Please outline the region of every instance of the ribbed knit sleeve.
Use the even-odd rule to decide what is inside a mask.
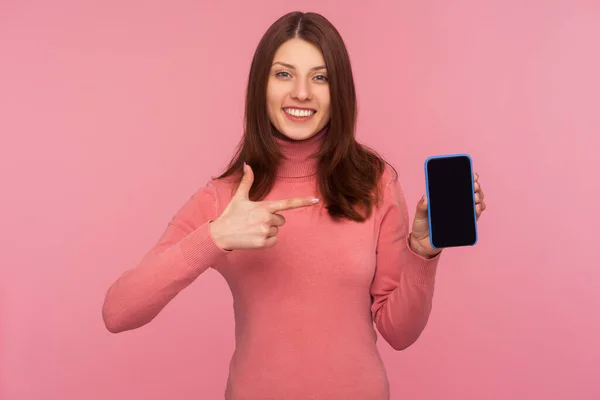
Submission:
[[[371,293],[373,297],[372,316],[378,330],[384,339],[396,350],[405,349],[416,341],[426,326],[431,311],[436,271],[440,255],[428,260],[412,251],[409,244],[409,224],[408,211],[404,195],[397,178],[393,178],[386,186],[380,212],[376,260],[377,264],[375,276],[371,288]]]
[[[218,217],[216,188],[211,181],[206,186],[195,193],[172,218],[159,240],[147,253],[137,266],[124,272],[109,288],[106,294],[102,314],[107,329],[112,332],[118,332],[134,329],[146,324],[156,317],[161,310],[182,290],[192,283],[195,279],[207,269],[216,265],[228,252],[218,247],[215,243],[209,229],[209,223]]]

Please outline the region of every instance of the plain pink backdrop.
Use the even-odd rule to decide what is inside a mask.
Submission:
[[[424,191],[423,161],[429,155],[460,152],[472,154],[489,206],[480,223],[480,243],[472,248],[446,250],[441,261],[431,321],[419,341],[404,352],[395,352],[382,340],[378,341],[391,380],[392,400],[461,399],[599,399],[600,387],[597,375],[600,354],[598,227],[600,103],[600,3],[596,1],[372,1],[368,2],[304,1],[292,6],[283,1],[231,2],[113,0],[100,2],[7,0],[0,5],[0,199],[1,301],[0,396],[3,400],[222,399],[234,340],[232,302],[226,282],[210,270],[177,297],[149,326],[113,336],[102,326],[101,309],[106,288],[126,269],[134,267],[157,239],[176,210],[211,176],[222,171],[241,135],[244,91],[251,57],[261,35],[278,16],[296,9],[321,12],[340,29],[351,54],[359,98],[358,139],[374,147],[398,168],[409,204],[416,204]]]

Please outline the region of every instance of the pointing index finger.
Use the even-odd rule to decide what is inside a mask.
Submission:
[[[319,199],[311,197],[299,197],[297,198],[293,198],[281,200],[277,200],[269,202],[267,206],[268,211],[272,213],[278,213],[276,212],[287,210],[299,208],[311,206],[319,202]]]

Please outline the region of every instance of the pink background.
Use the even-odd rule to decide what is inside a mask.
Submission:
[[[0,47],[1,299],[0,399],[220,399],[223,395],[233,343],[232,301],[225,281],[210,270],[173,301],[151,324],[135,331],[112,335],[102,326],[101,307],[106,289],[124,270],[133,267],[157,239],[174,213],[208,177],[222,171],[241,135],[243,98],[250,60],[258,40],[271,22],[291,9],[287,2],[115,1],[3,1],[0,7]],[[432,318],[420,340],[405,352],[395,352],[382,340],[379,344],[392,385],[392,399],[598,399],[600,268],[597,251],[599,182],[597,159],[600,129],[600,3],[596,1],[378,1],[380,2],[303,1],[296,6],[324,13],[338,28],[347,42],[353,63],[360,105],[358,139],[376,148],[399,169],[409,203],[416,204],[424,191],[423,160],[430,155],[457,152],[472,154],[489,206],[480,223],[480,242],[476,247],[446,251],[441,263]]]

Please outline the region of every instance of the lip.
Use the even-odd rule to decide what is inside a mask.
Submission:
[[[286,112],[285,109],[282,109],[282,112],[287,119],[293,122],[306,122],[312,120],[317,113],[316,110],[308,108],[299,108],[297,109],[306,110],[311,110],[315,111],[313,114],[307,117],[296,117]],[[294,107],[289,107],[292,108]]]
[[[313,108],[300,107],[292,106],[287,106],[282,108],[283,110],[290,109],[306,110],[311,111],[317,111]]]

